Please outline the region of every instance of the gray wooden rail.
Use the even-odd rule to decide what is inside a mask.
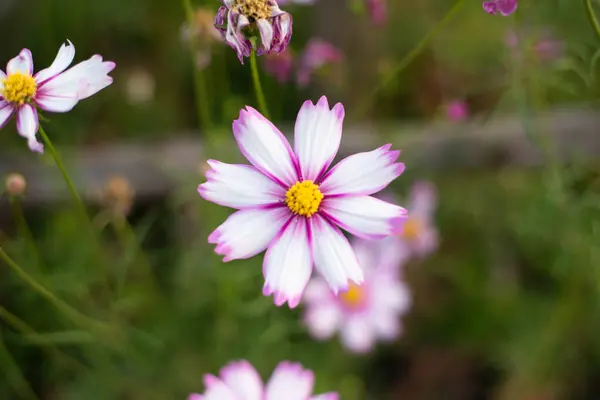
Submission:
[[[385,143],[392,143],[395,148],[402,150],[401,159],[412,169],[427,169],[440,170],[468,168],[495,168],[507,165],[516,165],[524,167],[536,166],[543,162],[543,153],[525,136],[522,122],[514,116],[504,116],[485,121],[475,121],[464,123],[435,122],[427,125],[404,125],[394,124],[346,126],[342,140],[341,154],[370,150]],[[137,199],[163,196],[175,187],[182,176],[196,173],[204,158],[202,142],[197,135],[168,136],[166,141],[149,143],[137,142],[115,143],[101,147],[69,149],[61,148],[64,160],[83,198],[88,201],[93,201],[97,192],[111,176],[121,176],[127,179],[135,190]],[[564,160],[596,158],[600,156],[600,114],[592,109],[560,109],[538,115],[532,121],[538,135],[543,135],[557,146],[560,158]],[[26,177],[28,186],[25,200],[29,205],[44,204],[66,200],[68,193],[57,169],[35,154],[24,152],[17,155],[7,154],[0,156],[0,175],[18,171]],[[198,183],[204,179],[198,176]]]

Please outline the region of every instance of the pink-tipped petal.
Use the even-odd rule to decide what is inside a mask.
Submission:
[[[388,203],[370,196],[351,196],[349,197],[340,197],[326,198],[321,205],[323,212],[345,230],[360,238],[371,239],[380,239],[396,233],[399,225],[398,221],[406,217],[407,212],[404,208]]]
[[[297,155],[301,172],[303,179],[317,181],[319,177],[323,175],[333,160],[338,151],[341,139],[344,116],[344,106],[339,102],[330,110],[327,98],[323,95],[315,106],[309,99],[304,103],[298,114],[295,125],[295,133],[294,148]]]
[[[242,153],[258,170],[279,184],[287,189],[298,181],[295,156],[287,140],[283,135],[272,123],[253,108],[248,107],[240,111],[239,119],[233,121],[233,131],[235,138]]]
[[[246,259],[252,257],[265,250],[279,232],[290,217],[290,213],[288,209],[283,207],[268,209],[249,209],[236,212],[227,218],[224,223],[217,228],[208,238],[209,243],[216,244],[215,252],[224,256],[224,261],[226,262],[237,259]]]
[[[274,240],[266,252],[263,265],[263,273],[265,280],[263,294],[268,295],[273,294],[275,304],[280,307],[287,301],[289,308],[295,308],[299,303],[303,292],[312,272],[312,260],[309,243],[310,238],[304,218],[296,217],[291,220]]]
[[[342,160],[327,173],[320,186],[321,191],[328,196],[337,195],[369,195],[379,191],[386,187],[404,171],[404,164],[395,162],[399,156],[400,151],[393,151],[389,150],[392,145],[386,145],[372,151],[355,154]]]
[[[51,66],[38,72],[35,76],[36,83],[39,85],[54,77],[62,72],[70,65],[74,58],[75,54],[75,48],[71,42],[67,39],[67,44],[63,43],[58,52],[56,57]]]
[[[232,362],[221,369],[220,374],[222,380],[235,394],[237,399],[250,400],[262,400],[263,396],[263,384],[260,376],[252,365],[248,361],[242,360],[243,361]]]
[[[14,111],[14,106],[6,101],[2,99],[1,101],[0,99],[0,129],[5,126],[7,122],[8,122]]]
[[[199,194],[205,199],[222,206],[241,209],[282,203],[285,198],[285,189],[264,175],[255,168],[249,165],[242,165],[228,164],[213,160],[209,160],[208,163],[211,169],[206,174],[207,182],[199,185],[198,190]]]
[[[33,61],[32,54],[30,50],[25,48],[19,54],[19,55],[9,61],[7,65],[7,74],[9,75],[17,73],[28,75],[33,75]]]
[[[331,337],[340,326],[343,320],[343,316],[340,308],[332,302],[327,302],[321,305],[314,305],[307,309],[304,316],[304,321],[310,332],[313,337],[319,340],[327,339]]]
[[[39,153],[43,153],[43,145],[37,141],[36,134],[39,128],[39,121],[37,111],[32,105],[26,104],[17,109],[17,130],[21,136],[27,139],[30,150]]]
[[[346,319],[344,325],[341,329],[341,341],[348,349],[356,353],[366,353],[372,350],[375,340],[373,329],[369,322],[369,320],[362,315],[353,315]]]
[[[314,214],[309,220],[311,227],[312,239],[312,250],[315,266],[327,282],[333,292],[336,294],[341,290],[347,290],[349,280],[359,285],[364,281],[363,272],[359,265],[355,255],[348,241],[337,227],[333,226],[331,222],[322,217],[318,214]]]
[[[274,371],[267,385],[266,390],[265,400],[306,400],[312,393],[314,382],[314,375],[311,371],[303,369],[300,364],[287,362],[284,361],[279,364]]]

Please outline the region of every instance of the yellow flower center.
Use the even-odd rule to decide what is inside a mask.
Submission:
[[[36,93],[37,89],[37,85],[34,78],[30,75],[26,75],[18,72],[10,75],[4,80],[4,89],[2,94],[6,101],[14,104],[21,105],[30,102]]]
[[[420,221],[415,218],[408,218],[405,222],[403,226],[403,231],[401,235],[406,239],[413,240],[417,238],[420,233],[422,229],[422,225]]]
[[[318,185],[314,184],[312,180],[307,180],[296,183],[287,191],[285,201],[289,209],[295,214],[303,216],[310,217],[318,211],[321,202],[324,196],[319,189]]]
[[[266,0],[236,0],[233,10],[247,17],[252,20],[267,19],[271,16],[271,10],[269,5]]]
[[[347,307],[352,308],[358,308],[363,305],[365,298],[365,293],[364,289],[360,286],[351,282],[347,291],[339,294],[339,298]]]

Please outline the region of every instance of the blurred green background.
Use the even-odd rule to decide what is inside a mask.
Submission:
[[[295,360],[316,372],[316,393],[338,389],[343,399],[595,399],[600,397],[600,192],[597,163],[575,160],[567,165],[555,163],[549,153],[545,164],[534,169],[517,166],[455,170],[452,165],[433,171],[407,166],[407,171],[389,189],[403,199],[416,180],[431,180],[438,188],[439,206],[435,216],[442,241],[437,253],[403,267],[414,298],[412,310],[403,318],[404,331],[398,339],[366,356],[351,355],[334,339],[323,343],[312,340],[300,320],[302,309],[275,308],[271,298],[262,297],[261,257],[223,264],[206,238],[231,212],[200,199],[194,188],[204,180],[197,169],[177,178],[179,189],[154,198],[121,198],[130,209],[125,215],[115,211],[113,201],[89,210],[105,245],[98,254],[79,215],[68,201],[20,208],[22,202],[2,200],[2,246],[25,270],[82,313],[111,325],[110,331],[90,333],[35,294],[7,268],[1,269],[0,399],[184,399],[189,392],[202,392],[201,374],[215,373],[230,360],[249,359],[266,379],[280,360]],[[289,127],[303,101],[325,95],[346,105],[346,126],[361,123],[398,125],[401,132],[415,135],[422,130],[401,128],[408,121],[424,125],[447,120],[445,105],[452,100],[466,101],[472,117],[484,127],[489,118],[508,113],[526,121],[535,112],[568,105],[595,109],[600,91],[596,66],[599,41],[586,18],[583,2],[521,0],[517,14],[507,18],[485,15],[478,0],[465,1],[460,11],[405,69],[394,73],[401,61],[456,3],[448,0],[412,2],[390,1],[387,25],[374,27],[360,1],[319,0],[314,6],[285,6],[294,16],[293,52],[298,55],[312,36],[328,40],[345,52],[345,62],[321,70],[307,88],[279,83],[261,69],[261,77],[275,122]],[[162,0],[96,1],[58,0],[4,0],[0,5],[0,59],[8,61],[24,47],[32,50],[36,71],[51,63],[61,43],[68,38],[77,48],[76,63],[96,53],[116,62],[114,84],[66,114],[48,115],[47,130],[58,147],[89,148],[134,139],[138,146],[183,135],[231,141],[230,125],[244,105],[256,106],[248,63],[241,66],[231,48],[215,42],[210,64],[203,72],[213,129],[199,128],[194,87],[194,62],[181,31],[186,19],[182,3]],[[3,129],[3,153],[34,159],[11,123]],[[544,58],[535,45],[550,38],[560,44],[552,57]],[[206,157],[231,161],[240,156],[221,145]],[[517,31],[520,45],[511,49],[505,38]],[[193,2],[216,12],[219,1]],[[21,222],[22,211],[29,224],[33,241]],[[462,123],[449,121],[459,134]],[[543,130],[525,134],[543,138]]]

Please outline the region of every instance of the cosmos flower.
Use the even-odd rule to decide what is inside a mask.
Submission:
[[[466,119],[469,114],[469,110],[468,105],[465,101],[461,100],[453,100],[447,104],[446,109],[446,115],[449,120],[454,121],[462,121]]]
[[[517,8],[518,4],[518,0],[492,0],[488,1],[484,1],[482,5],[484,10],[485,11],[490,14],[495,15],[499,13],[503,16],[508,16],[515,12]]]
[[[291,51],[288,47],[286,50],[279,54],[267,55],[263,57],[264,63],[264,68],[265,72],[272,76],[281,84],[286,83],[289,79],[291,75],[293,70],[294,58]]]
[[[207,181],[198,187],[199,194],[205,199],[223,206],[239,209],[209,236],[209,242],[216,245],[216,252],[224,256],[224,261],[249,258],[267,249],[263,263],[264,295],[274,295],[274,303],[279,306],[287,302],[290,308],[296,307],[315,266],[335,293],[348,288],[348,280],[360,285],[363,280],[363,274],[350,245],[338,226],[358,237],[369,239],[378,239],[399,232],[406,213],[406,209],[369,196],[384,188],[404,171],[404,164],[396,162],[400,152],[390,150],[391,145],[385,145],[372,151],[349,156],[328,171],[340,145],[345,108],[339,103],[331,109],[324,95],[315,106],[310,100],[305,102],[299,112],[295,126],[294,150],[280,131],[254,108],[247,107],[233,123],[234,136],[242,153],[252,165],[235,165],[209,160],[210,170],[206,173]]]
[[[204,375],[204,382],[206,389],[205,394],[191,394],[187,400],[338,400],[338,394],[333,392],[313,396],[314,375],[311,371],[303,369],[302,365],[285,361],[280,363],[265,386],[255,368],[247,360],[231,362],[220,370],[220,378],[210,374]]]
[[[403,226],[403,231],[401,234],[402,241],[411,249],[411,252],[419,256],[424,256],[433,252],[437,248],[438,242],[438,234],[433,219],[437,201],[435,188],[432,184],[425,182],[417,182],[411,187],[408,209],[408,217]]]
[[[23,49],[18,56],[8,62],[6,74],[0,70],[0,127],[5,125],[13,113],[17,114],[17,129],[20,135],[27,139],[29,148],[33,151],[43,153],[43,145],[36,140],[36,134],[39,128],[37,108],[50,112],[68,112],[81,100],[91,96],[112,83],[112,78],[107,74],[115,68],[114,62],[104,62],[101,56],[95,55],[65,71],[74,59],[75,49],[70,40],[67,44],[63,44],[51,66],[33,75],[33,58],[30,49]]]
[[[281,10],[275,0],[223,0],[224,5],[220,7],[215,18],[215,26],[221,33],[229,45],[235,50],[240,61],[243,65],[243,57],[249,57],[252,50],[252,43],[243,30],[254,23],[261,36],[261,43],[257,49],[257,55],[270,54],[279,54],[285,50],[292,36],[292,15]]]
[[[385,23],[387,19],[387,7],[386,0],[366,0],[366,5],[370,16],[373,23],[377,25],[381,25]]]
[[[362,353],[371,351],[377,340],[389,341],[397,338],[401,329],[399,319],[410,307],[411,299],[407,286],[400,280],[398,270],[408,258],[408,254],[402,251],[405,247],[398,246],[397,239],[389,237],[376,241],[355,240],[353,246],[359,262],[365,273],[365,282],[361,285],[351,284],[348,290],[335,296],[321,278],[314,278],[309,282],[303,298],[306,308],[304,320],[312,336],[319,340],[328,339],[338,330],[343,345],[353,352]]]
[[[332,63],[340,63],[343,59],[343,53],[330,43],[318,38],[313,38],[307,43],[300,61],[297,74],[297,82],[300,87],[304,87],[310,82],[310,78],[313,72],[326,65]]]

